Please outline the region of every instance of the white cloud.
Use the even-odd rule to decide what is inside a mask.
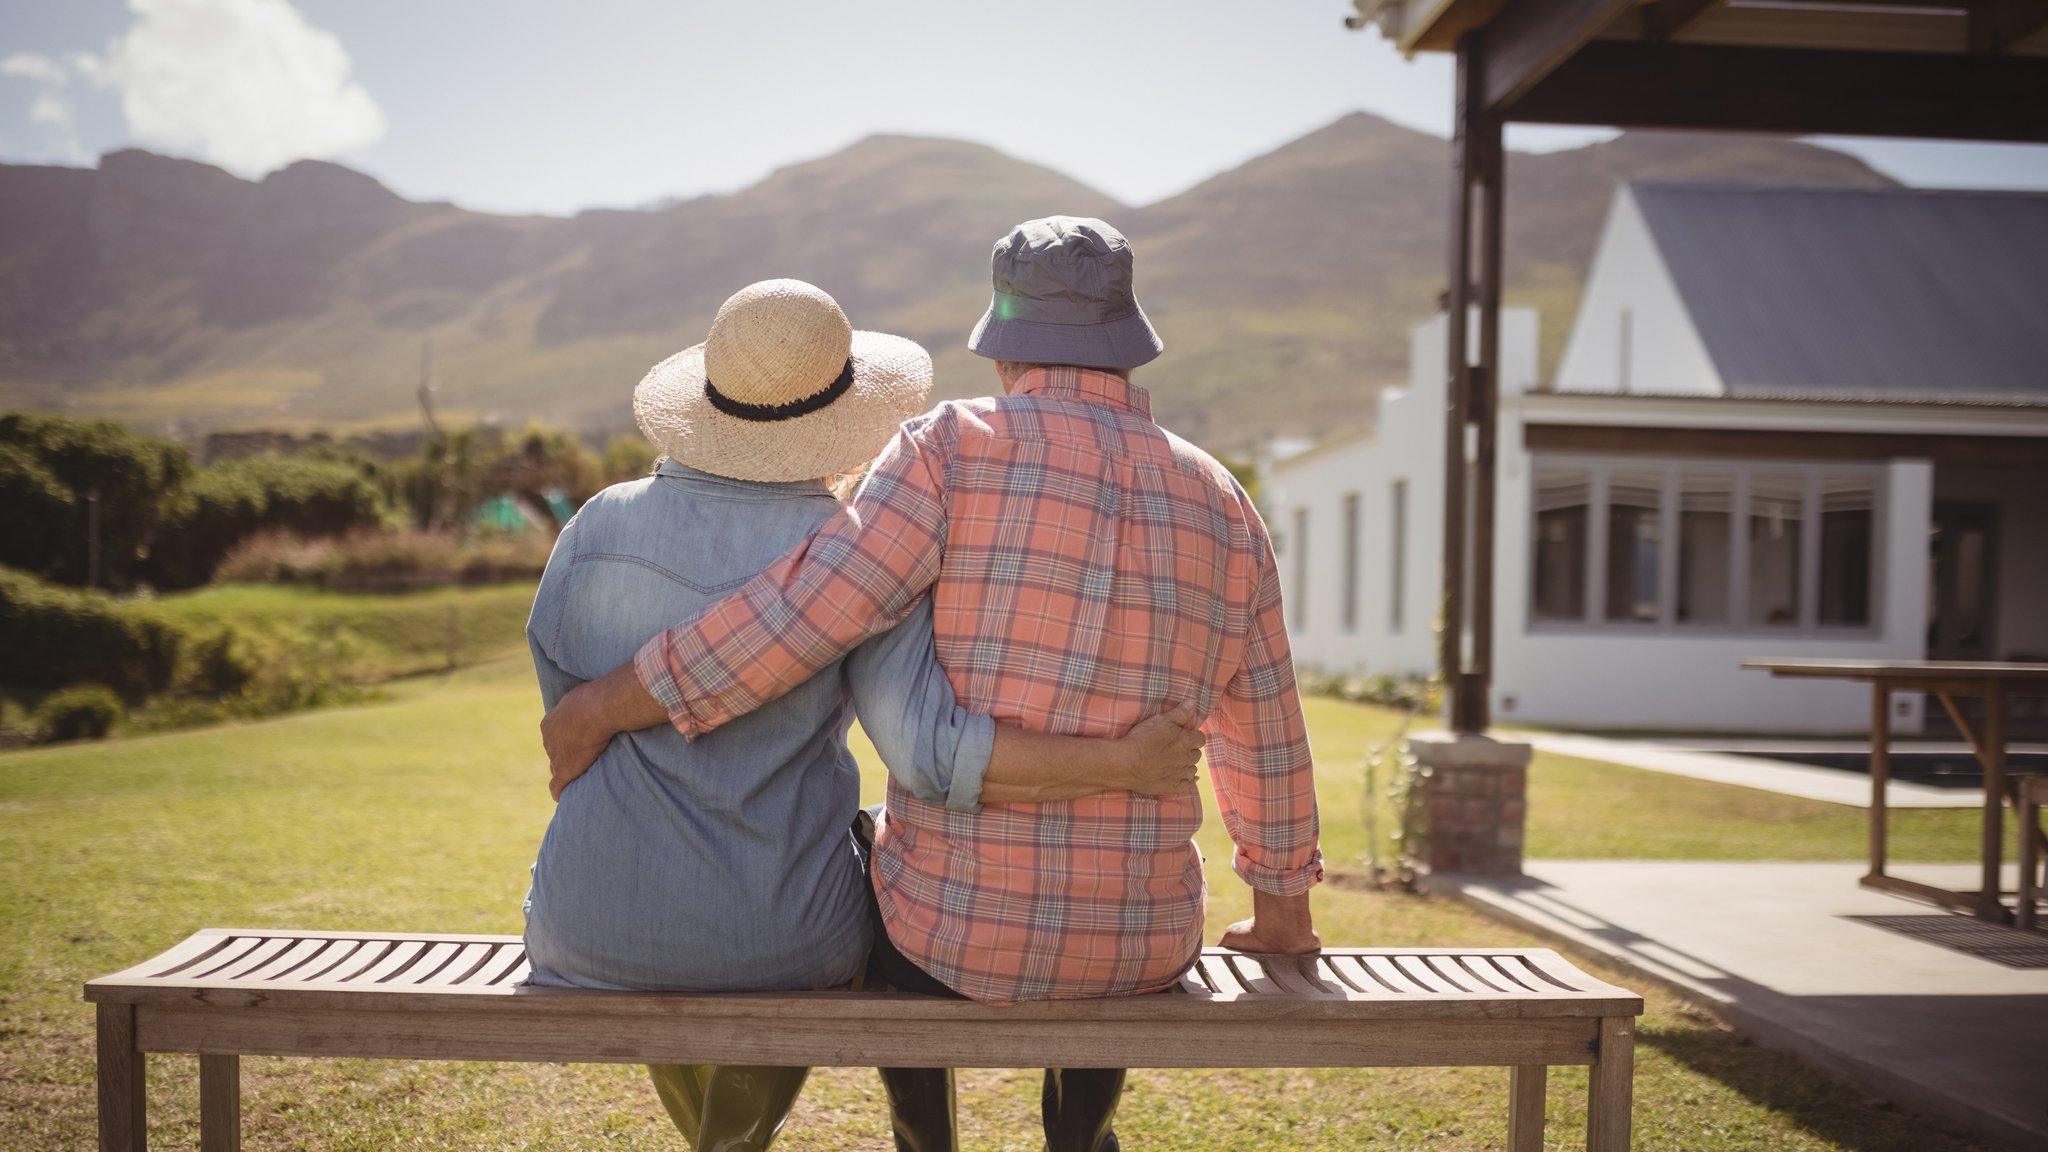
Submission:
[[[90,158],[76,134],[76,112],[66,90],[71,76],[63,64],[49,57],[33,53],[14,53],[0,60],[0,75],[27,80],[36,87],[29,108],[29,120],[48,129],[49,148],[39,158],[74,163],[87,162]]]
[[[32,122],[48,125],[59,130],[68,131],[75,127],[75,113],[68,100],[58,94],[46,91],[38,94],[31,103],[30,118]]]
[[[74,56],[73,68],[91,83],[117,91],[129,129],[136,141],[202,157],[251,176],[301,158],[329,157],[373,144],[385,134],[385,118],[372,96],[352,78],[350,56],[336,35],[314,27],[286,0],[128,0],[135,22],[99,56]]]
[[[34,53],[14,53],[0,60],[0,75],[19,77],[52,87],[63,87],[68,80],[68,75],[63,65],[52,58]]]

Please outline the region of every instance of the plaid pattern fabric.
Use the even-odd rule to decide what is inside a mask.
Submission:
[[[1277,573],[1263,525],[1245,494],[1215,460],[1151,423],[1147,394],[1115,374],[1056,367],[1027,374],[1007,397],[948,403],[903,426],[845,513],[716,607],[650,641],[635,658],[640,678],[687,736],[706,731],[779,695],[898,619],[922,592],[933,592],[937,651],[963,705],[1034,730],[1111,736],[1184,700],[1204,716],[1209,773],[1242,878],[1263,891],[1297,895],[1322,877],[1310,756],[1286,642]],[[1122,791],[1046,805],[988,805],[969,813],[926,804],[892,783],[875,848],[875,886],[894,943],[920,966],[968,997],[995,1002],[1116,995],[1170,985],[1200,948],[1204,894],[1200,855],[1191,842],[1203,815],[1197,790],[1159,799]]]

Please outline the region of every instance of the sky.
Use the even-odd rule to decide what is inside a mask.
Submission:
[[[253,178],[300,158],[328,158],[371,173],[405,196],[492,211],[562,213],[736,190],[786,164],[826,154],[874,132],[970,138],[1064,172],[1133,205],[1158,201],[1359,108],[1441,136],[1451,124],[1451,65],[1440,56],[1404,61],[1375,31],[1346,32],[1347,0],[1037,0],[1027,3],[898,0],[0,0],[0,160],[88,165],[103,152],[130,145],[200,159]],[[2048,147],[1831,139],[1908,184],[2048,188]],[[1514,127],[1510,146],[1538,150],[1577,146],[1612,134],[1596,129]]]

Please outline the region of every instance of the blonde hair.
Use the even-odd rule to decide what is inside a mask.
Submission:
[[[850,502],[864,480],[872,465],[872,460],[845,471],[826,476],[823,480],[833,495],[843,503]]]

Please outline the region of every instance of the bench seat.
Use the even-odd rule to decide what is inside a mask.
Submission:
[[[1207,949],[1175,988],[1161,995],[993,1006],[884,991],[717,994],[608,992],[525,987],[526,959],[519,937],[208,928],[151,960],[86,984],[86,999],[98,1005],[102,1149],[142,1149],[145,1053],[197,1053],[202,1067],[202,1139],[209,1152],[238,1148],[240,1055],[564,1062],[709,1062],[827,1066],[1084,1067],[1261,1067],[1506,1066],[1514,1069],[1510,1108],[1515,1150],[1540,1148],[1544,1067],[1575,1064],[1593,1067],[1589,1149],[1619,1152],[1627,1147],[1633,1020],[1643,1010],[1640,997],[1584,973],[1548,949],[1329,949],[1312,958],[1265,958]]]

